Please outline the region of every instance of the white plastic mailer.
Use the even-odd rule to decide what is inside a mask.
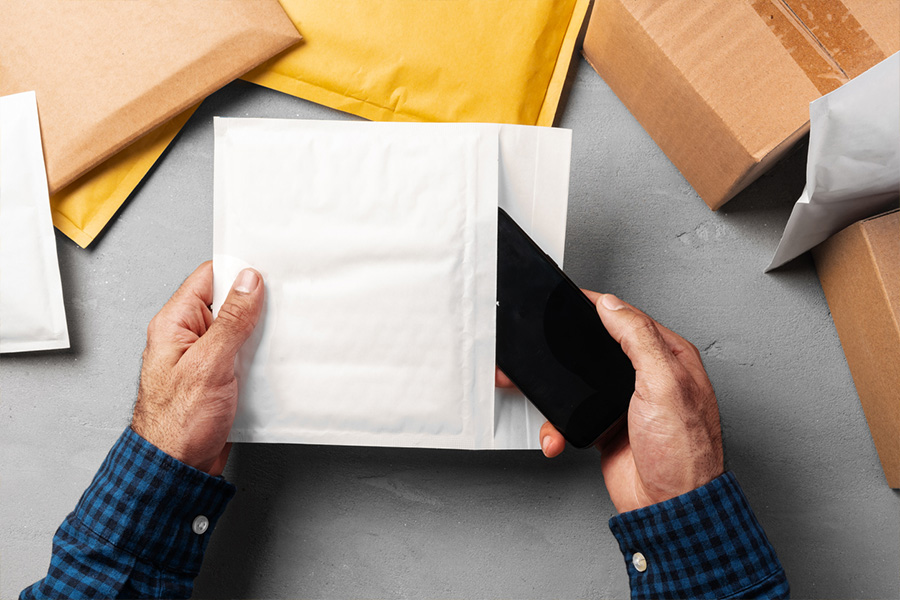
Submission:
[[[519,394],[494,389],[497,207],[502,204],[559,263],[564,245],[571,133],[567,130],[503,125],[339,122],[255,119],[216,119],[214,264],[216,312],[240,269],[250,265],[261,272],[266,282],[266,305],[260,325],[237,359],[241,393],[231,440],[242,441],[480,449],[538,447],[539,413]]]
[[[807,183],[790,216],[783,235],[767,271],[777,268],[822,242],[835,233],[857,221],[896,207],[900,196],[900,54],[895,54],[832,92],[810,103],[810,133],[807,166]]]
[[[6,353],[69,348],[69,342],[54,231],[52,223],[35,93],[27,92],[0,97],[0,352]]]

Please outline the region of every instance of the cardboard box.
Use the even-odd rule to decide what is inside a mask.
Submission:
[[[813,250],[813,254],[821,283],[889,485],[893,488],[900,488],[900,212],[894,211],[858,222],[836,234]]]
[[[712,209],[720,207],[775,163],[808,130],[809,102],[845,83],[900,49],[900,3],[893,0],[678,0],[596,0],[584,42],[584,55]]]

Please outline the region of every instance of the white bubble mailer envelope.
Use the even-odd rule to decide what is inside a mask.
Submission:
[[[214,314],[241,268],[252,265],[266,281],[266,306],[258,328],[237,358],[241,391],[231,441],[477,449],[538,447],[539,413],[520,395],[494,391],[497,206],[503,204],[558,262],[563,254],[571,136],[570,131],[503,125],[338,122],[264,119],[215,119]]]
[[[52,221],[35,91],[0,97],[0,353],[50,350],[70,348],[55,237]]]

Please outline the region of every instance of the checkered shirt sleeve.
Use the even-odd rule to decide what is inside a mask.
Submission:
[[[235,491],[234,486],[221,478],[208,475],[169,456],[142,438],[128,427],[116,442],[73,512],[69,514],[55,534],[48,576],[20,592],[20,599],[45,598],[189,598],[211,533]],[[194,532],[194,521],[200,516],[206,517],[209,527],[200,534]]]
[[[629,576],[632,598],[789,598],[789,586],[783,569],[772,547],[733,474],[729,471],[702,487],[667,501],[618,515],[609,520],[609,526],[619,543]]]

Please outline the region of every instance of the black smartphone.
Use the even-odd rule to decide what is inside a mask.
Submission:
[[[619,345],[605,329],[593,303],[510,217],[503,209],[499,209],[498,248],[496,359],[498,366],[572,445],[581,448],[589,447],[614,431],[626,413],[634,390],[635,374],[632,364]]]

